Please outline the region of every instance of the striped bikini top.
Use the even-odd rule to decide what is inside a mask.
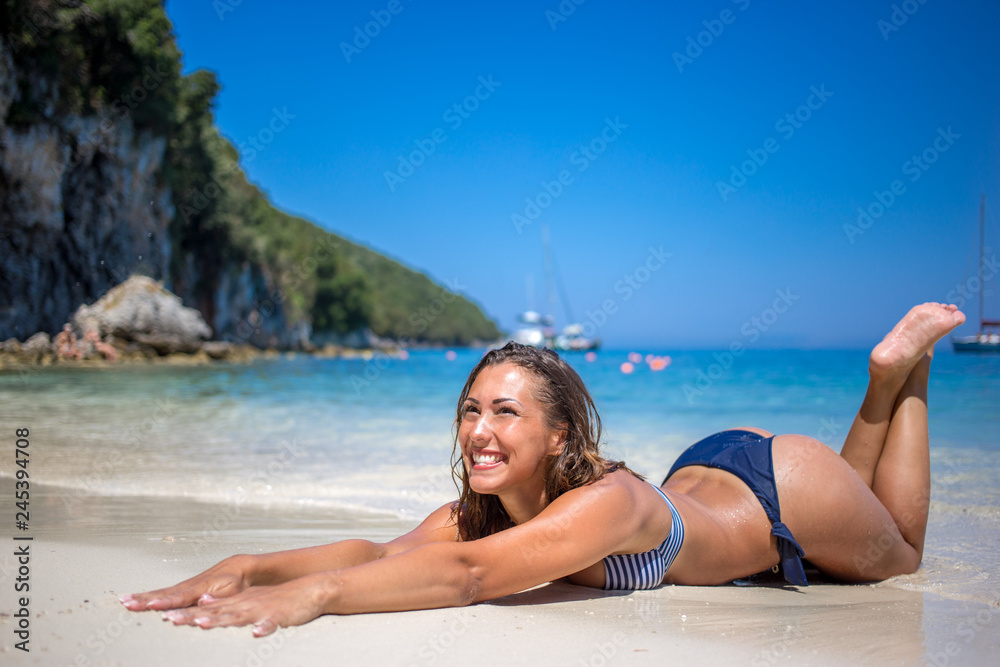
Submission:
[[[667,503],[673,519],[669,535],[659,547],[645,553],[612,555],[603,559],[605,570],[605,579],[604,590],[630,590],[651,589],[660,585],[665,574],[675,559],[681,548],[684,537],[684,527],[680,516],[674,505],[660,488],[651,484]]]

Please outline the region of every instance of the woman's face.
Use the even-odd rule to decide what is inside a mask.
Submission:
[[[474,382],[463,405],[458,435],[464,462],[472,489],[478,493],[505,496],[516,494],[531,503],[544,497],[546,461],[549,457],[561,453],[564,432],[548,428],[545,407],[535,397],[536,380],[528,370],[512,363],[485,367]]]

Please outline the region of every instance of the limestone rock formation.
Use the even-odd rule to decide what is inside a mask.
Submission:
[[[0,38],[0,259],[0,339],[15,336],[22,340],[40,330],[55,334],[75,307],[93,299],[137,270],[159,277],[167,274],[170,258],[168,226],[174,214],[170,193],[160,176],[164,162],[166,139],[135,131],[132,120],[107,113],[86,117],[52,114],[39,123],[23,126],[9,126],[3,120],[18,93],[18,76],[10,53]],[[54,85],[42,78],[31,77],[30,85],[40,90],[50,90]]]
[[[20,346],[19,354],[26,359],[30,361],[36,361],[40,359],[51,350],[51,340],[48,334],[44,332],[38,332],[27,340],[24,344]]]
[[[165,289],[162,284],[146,276],[134,275],[123,283],[111,289],[94,304],[80,306],[72,317],[72,324],[80,333],[95,331],[100,339],[110,335],[127,342],[134,342],[154,349],[161,355],[183,352],[194,352],[201,349],[204,340],[211,336],[212,331],[197,310],[183,306],[180,298]]]

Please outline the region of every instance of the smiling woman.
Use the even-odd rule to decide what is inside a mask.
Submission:
[[[454,518],[463,540],[474,540],[526,521],[539,512],[538,503],[557,498],[569,490],[594,482],[616,466],[624,468],[623,463],[610,463],[599,455],[602,424],[591,396],[579,376],[553,352],[512,344],[487,354],[472,371],[459,397],[453,475],[462,481],[462,494],[454,509]],[[528,478],[512,489],[518,475]]]
[[[500,597],[561,578],[582,586],[631,590],[674,584],[713,585],[780,567],[789,582],[806,586],[802,557],[829,577],[847,581],[867,581],[915,571],[920,564],[927,521],[930,480],[926,390],[934,343],[965,320],[956,307],[930,303],[914,307],[873,350],[869,363],[870,386],[840,455],[814,439],[798,435],[774,435],[757,428],[735,429],[709,436],[683,453],[659,487],[600,455],[601,424],[591,397],[576,372],[553,352],[513,344],[488,352],[468,377],[458,402],[453,470],[461,483],[461,498],[438,509],[412,531],[384,545],[358,540],[270,554],[234,556],[175,586],[120,598],[128,610],[162,610],[167,621],[204,627],[252,625],[257,636],[326,615],[458,606]]]

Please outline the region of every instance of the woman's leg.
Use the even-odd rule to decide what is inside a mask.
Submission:
[[[932,355],[934,343],[963,321],[965,316],[953,306],[930,303],[914,307],[875,348],[871,354],[869,367],[870,381],[866,395],[843,446],[841,456],[850,463],[870,488],[873,484],[875,475],[888,436],[890,423],[899,404],[900,395],[911,373],[925,357]]]
[[[814,563],[832,574],[849,579],[875,579],[915,570],[921,560],[929,500],[930,482],[926,402],[926,386],[934,343],[964,321],[964,315],[953,306],[930,303],[914,307],[872,352],[870,363],[871,381],[863,403],[843,447],[840,459],[851,467],[843,466],[832,452],[786,439],[796,436],[782,436],[776,439],[776,454],[790,474],[781,492],[785,517],[785,495],[795,496],[798,507],[788,507],[790,527]],[[817,484],[821,471],[826,477],[823,484]],[[802,471],[813,484],[803,484]]]
[[[930,471],[926,400],[929,369],[935,343],[966,319],[955,305],[928,303],[914,307],[873,350],[869,364],[870,384],[863,403],[842,448],[841,455],[858,473],[890,513],[907,542],[922,554],[930,489]]]
[[[932,354],[928,352],[911,371],[896,400],[882,452],[877,465],[871,487],[875,495],[888,510],[903,538],[922,556],[927,522],[930,496],[930,471],[929,438],[927,422],[927,386]]]

